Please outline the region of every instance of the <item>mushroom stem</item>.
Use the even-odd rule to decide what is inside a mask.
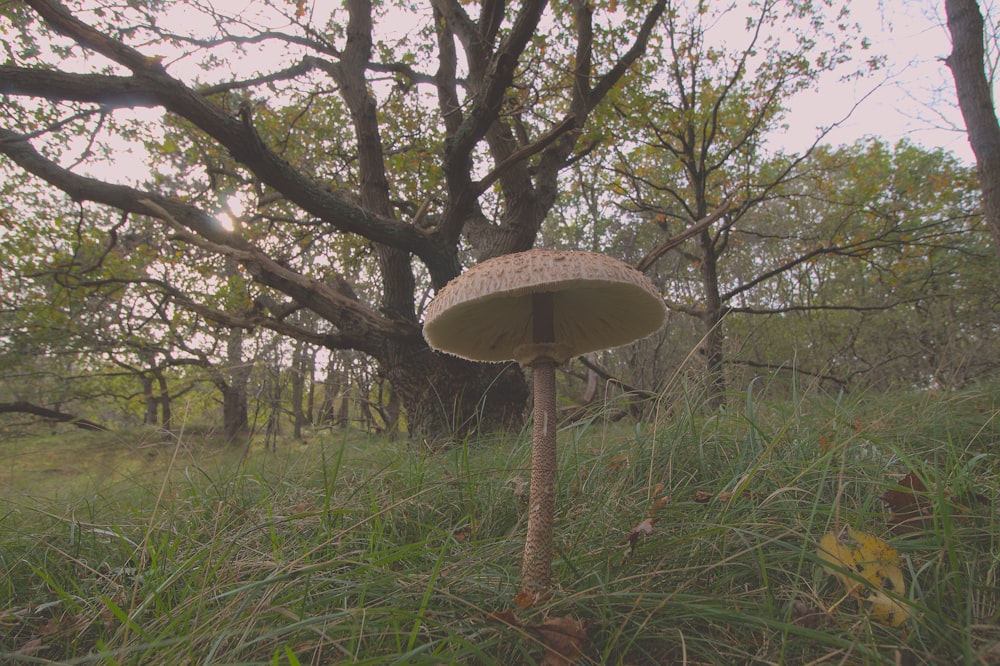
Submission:
[[[533,437],[531,463],[528,525],[522,567],[522,590],[536,598],[545,593],[551,583],[551,571],[557,460],[556,445],[556,405],[555,360],[542,355],[532,360],[533,384]],[[534,343],[550,343],[554,341],[554,318],[552,293],[537,293],[532,295],[532,326]]]
[[[537,598],[547,590],[551,581],[557,457],[556,452],[556,407],[555,362],[543,358],[533,366],[534,406],[528,525],[522,567],[522,590]]]

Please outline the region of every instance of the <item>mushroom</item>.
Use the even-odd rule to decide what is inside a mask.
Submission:
[[[556,404],[555,365],[592,351],[626,344],[661,329],[666,311],[661,295],[644,274],[615,259],[591,252],[536,249],[486,260],[448,283],[426,308],[423,335],[432,348],[475,361],[516,361],[532,370],[534,404],[528,526],[522,565],[522,589],[533,601],[546,592],[551,581],[556,469]]]

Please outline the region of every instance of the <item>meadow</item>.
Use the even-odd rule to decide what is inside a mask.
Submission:
[[[138,664],[1000,664],[1000,516],[996,510],[1000,437],[1000,385],[948,393],[919,391],[849,396],[817,393],[767,397],[767,386],[732,396],[726,410],[707,412],[697,397],[678,393],[647,405],[641,420],[617,419],[621,405],[612,403],[559,431],[560,470],[556,525],[555,584],[548,598],[531,607],[518,606],[519,570],[526,516],[530,430],[442,443],[381,438],[350,430],[317,431],[301,442],[281,441],[272,453],[255,444],[248,453],[222,448],[194,426],[168,437],[149,429],[87,434],[62,425],[43,435],[6,437],[0,476],[0,663]],[[833,566],[818,547],[825,534],[844,542],[862,532],[882,541],[904,584],[880,590],[897,608],[896,622],[886,622],[858,572]]]

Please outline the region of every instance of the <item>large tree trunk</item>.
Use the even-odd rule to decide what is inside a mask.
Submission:
[[[433,351],[423,345],[413,344],[394,348],[395,363],[388,363],[383,369],[406,410],[409,435],[432,437],[454,432],[460,436],[474,432],[518,428],[523,422],[528,392],[524,375],[516,364],[488,364],[474,363]]]
[[[142,388],[143,397],[145,404],[145,410],[143,423],[147,425],[157,425],[159,417],[157,396],[154,393],[154,382],[153,377],[148,374],[139,375]]]
[[[725,360],[723,347],[724,335],[722,328],[723,308],[719,289],[718,270],[718,259],[716,242],[710,231],[706,229],[700,233],[701,257],[700,271],[701,275],[704,301],[702,321],[705,332],[702,343],[707,374],[706,379],[707,401],[709,405],[716,408],[722,405],[725,399],[726,385],[724,371]]]
[[[224,436],[227,444],[238,444],[240,439],[249,431],[247,387],[253,364],[243,361],[242,354],[244,333],[242,328],[236,327],[230,330],[227,345],[227,360],[229,365],[226,372],[227,380],[221,388],[223,395],[223,416]]]
[[[990,87],[985,71],[984,22],[976,0],[945,0],[948,27],[952,36],[953,50],[946,62],[954,77],[959,105],[967,128],[969,141],[975,157],[982,190],[984,218],[993,240],[996,252],[1000,256],[1000,131]]]
[[[331,354],[326,367],[326,373],[322,383],[323,395],[316,422],[323,425],[333,424],[337,422],[339,406],[337,401],[346,402],[341,399],[342,391],[341,375],[337,365],[337,354]]]
[[[240,443],[241,436],[246,434],[248,430],[248,416],[246,384],[235,386],[227,386],[223,391],[223,424],[225,441],[229,444],[236,444]]]
[[[302,439],[302,429],[308,420],[304,403],[305,397],[305,383],[311,376],[310,366],[313,360],[304,342],[298,341],[295,346],[293,351],[291,373],[291,408],[293,419],[293,435],[296,440]]]
[[[172,424],[172,410],[171,397],[169,393],[169,388],[166,376],[162,369],[156,368],[153,372],[156,380],[158,395],[156,399],[158,403],[161,416],[160,423],[164,429],[169,430]]]

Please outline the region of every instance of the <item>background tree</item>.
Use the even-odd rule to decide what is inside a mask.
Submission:
[[[173,402],[183,392],[220,410],[231,441],[288,417],[300,433],[308,418],[307,378],[318,363],[326,366],[315,422],[428,433],[518,420],[526,392],[518,369],[471,364],[430,353],[420,335],[421,310],[437,288],[471,262],[534,245],[606,251],[650,273],[674,308],[665,331],[635,346],[575,361],[565,368],[566,392],[584,401],[620,391],[660,391],[703,349],[714,398],[728,386],[742,388],[762,369],[790,368],[834,387],[959,385],[995,368],[995,290],[981,275],[983,233],[967,190],[969,172],[941,153],[872,142],[835,150],[818,143],[802,154],[782,154],[773,147],[789,97],[832,69],[855,73],[877,64],[847,16],[821,3],[769,1],[721,7],[708,2],[482,5],[436,0],[425,6],[354,2],[320,15],[301,3],[255,2],[255,23],[222,13],[182,21],[159,3],[60,5],[49,0],[0,7],[6,49],[0,74],[0,183],[4,281],[0,347],[5,379],[31,376],[41,405],[107,423],[176,420]],[[102,407],[83,397],[113,395]]]
[[[667,301],[672,310],[697,318],[702,328],[701,350],[709,376],[709,396],[718,401],[725,392],[724,365],[725,315],[739,286],[723,283],[721,263],[736,230],[773,196],[782,183],[793,177],[794,166],[809,153],[776,158],[767,145],[768,136],[780,127],[790,96],[814,84],[821,75],[848,63],[852,50],[868,47],[853,29],[846,7],[835,17],[824,17],[824,8],[811,3],[768,1],[744,5],[720,5],[708,2],[672,3],[665,17],[664,46],[656,59],[645,60],[642,80],[628,96],[616,99],[603,128],[635,139],[614,145],[612,188],[628,198],[624,208],[639,223],[656,226],[667,242],[713,215],[719,219],[713,224],[703,224],[695,238],[679,247],[679,256],[691,272],[672,272],[669,282],[699,286],[689,299]],[[659,250],[645,245],[650,255],[635,262],[641,270],[651,271],[671,242]],[[753,280],[752,272],[741,277],[745,283]],[[871,59],[862,66],[874,66],[878,59]]]
[[[894,146],[872,139],[841,148],[819,145],[797,162],[784,180],[731,228],[727,246],[717,265],[725,328],[723,353],[727,380],[733,390],[744,391],[761,373],[772,377],[772,389],[805,381],[838,391],[920,386],[952,389],[994,374],[1000,362],[995,341],[1000,327],[1000,292],[992,276],[988,234],[979,212],[975,171],[944,151],[923,149],[906,141]],[[639,386],[664,386],[675,379],[677,368],[690,367],[689,352],[703,344],[700,318],[685,316],[681,310],[700,308],[703,289],[697,262],[697,239],[691,238],[661,257],[650,270],[675,308],[660,339],[649,341],[639,360],[621,354],[599,361],[617,378],[644,377]],[[605,180],[580,178],[567,188],[568,211],[560,207],[546,231],[546,244],[586,245],[595,237],[615,254],[637,265],[663,244],[661,227],[641,212],[623,212],[601,193],[622,185],[614,173]],[[566,394],[584,392],[587,375],[568,367],[577,382]],[[762,169],[787,169],[790,159],[780,155]],[[692,377],[703,386],[703,373]],[[788,372],[788,384],[779,379]]]

